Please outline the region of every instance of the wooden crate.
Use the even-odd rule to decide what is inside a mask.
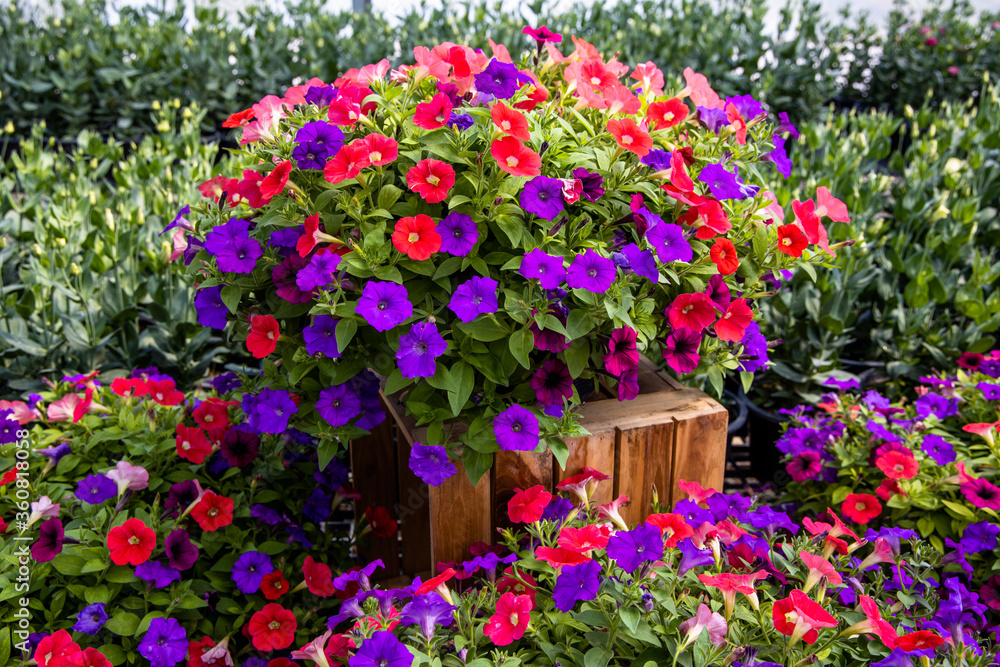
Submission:
[[[541,485],[551,492],[557,483],[588,465],[613,477],[598,486],[595,501],[603,504],[624,493],[632,502],[621,513],[630,525],[649,515],[654,485],[662,504],[670,505],[684,497],[676,483],[681,479],[700,482],[706,488],[723,489],[728,410],[701,391],[684,387],[643,358],[638,380],[641,393],[632,401],[620,402],[615,397],[599,396],[581,407],[581,423],[592,435],[568,441],[570,454],[564,471],[549,452],[496,452],[493,467],[474,488],[459,464],[459,472],[439,487],[427,487],[408,468],[409,452],[414,442],[425,442],[426,428],[416,426],[394,397],[382,397],[390,416],[373,434],[351,443],[351,456],[355,485],[362,497],[357,509],[360,517],[367,505],[385,505],[399,521],[401,538],[374,538],[362,558],[380,558],[386,563],[386,576],[436,574],[436,563],[469,559],[468,547],[475,542],[495,543],[496,528],[509,525],[506,506],[515,489]]]

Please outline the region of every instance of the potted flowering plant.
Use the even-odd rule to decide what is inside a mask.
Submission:
[[[765,173],[789,171],[784,136],[795,129],[748,96],[721,99],[704,77],[687,68],[683,87],[670,83],[652,62],[630,68],[575,37],[569,56],[558,50],[562,37],[544,29],[525,29],[538,43],[535,51],[514,56],[498,44],[491,55],[452,43],[415,48],[414,62],[391,70],[387,60],[348,72],[329,85],[315,78],[234,115],[227,124],[239,128],[248,166],[238,178],[217,177],[201,186],[208,200],[193,205],[174,232],[201,284],[196,300],[201,323],[228,332],[264,363],[260,380],[246,384],[243,407],[251,422],[272,433],[291,425],[320,439],[321,465],[381,417],[378,395],[358,384],[369,368],[427,435],[413,450],[413,467],[428,482],[439,483],[454,473],[459,459],[473,483],[490,467],[495,451],[549,449],[565,464],[565,438],[583,434],[574,409],[601,385],[624,401],[637,396],[639,354],[655,354],[677,374],[701,373],[720,390],[724,375],[757,363],[766,346],[754,321],[756,302],[770,294],[763,275],[822,260],[830,250],[821,219],[847,214],[824,187],[815,201],[795,202],[796,219],[784,225],[784,210],[767,190]]]

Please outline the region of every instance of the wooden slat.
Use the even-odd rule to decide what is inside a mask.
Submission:
[[[705,395],[697,404],[688,405],[686,410],[670,414],[676,425],[670,502],[674,503],[683,497],[676,482],[681,479],[689,481],[696,480],[704,487],[722,490],[724,481],[728,411],[719,403]]]
[[[407,576],[425,575],[432,570],[430,547],[430,497],[429,486],[423,482],[411,471],[409,466],[410,446],[404,437],[398,437],[397,444],[399,491],[399,503],[398,514],[401,524],[401,564],[402,570]]]
[[[674,424],[668,420],[663,423],[626,430],[617,429],[616,466],[615,495],[622,494],[629,496],[631,503],[621,511],[623,517],[630,525],[640,522],[651,513],[654,484],[662,504],[668,500],[672,479],[670,473],[674,435]]]
[[[538,454],[533,452],[501,451],[496,453],[492,470],[493,480],[493,526],[494,530],[493,542],[497,542],[495,528],[508,527],[512,525],[509,519],[507,506],[516,489],[527,489],[540,484],[547,491],[551,492],[553,487],[553,455],[548,451]]]
[[[646,484],[645,463],[644,458],[646,441],[650,427],[645,426],[626,430],[616,429],[614,435],[616,441],[615,450],[615,475],[613,481],[613,495],[616,499],[621,493],[630,497],[631,503],[620,511],[626,522],[631,525],[638,521],[641,510],[641,499],[633,497],[636,489],[640,489]]]
[[[395,511],[399,502],[396,461],[397,457],[394,439],[394,423],[389,415],[380,425],[373,428],[370,435],[354,440],[350,446],[350,453],[354,487],[361,496],[361,500],[355,504],[357,520],[363,519],[366,507],[381,506],[388,509],[393,518],[397,518]],[[379,572],[385,577],[399,576],[400,570],[398,535],[380,537],[370,534],[366,538],[369,547],[359,552],[359,557],[366,562],[381,558],[386,568]]]
[[[458,472],[439,486],[430,488],[430,520],[431,562],[436,574],[437,563],[449,561],[461,562],[469,558],[468,545],[478,541],[492,543],[492,520],[491,507],[492,499],[490,474],[485,474],[474,488],[460,464]]]
[[[612,479],[599,483],[592,498],[593,503],[604,504],[610,502],[613,497],[613,487],[616,467],[615,456],[615,434],[613,430],[606,430],[585,437],[568,440],[569,454],[565,471],[555,463],[553,471],[555,484],[580,472],[584,466],[592,468],[610,476]]]

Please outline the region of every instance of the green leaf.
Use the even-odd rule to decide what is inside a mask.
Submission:
[[[588,651],[585,655],[584,663],[584,667],[606,667],[613,656],[612,652],[606,648],[597,647],[595,646]]]
[[[581,309],[572,310],[568,317],[565,328],[568,337],[572,340],[580,338],[590,332],[594,325],[593,318],[585,311]]]
[[[393,282],[399,284],[403,284],[403,278],[398,268],[394,266],[380,266],[374,270],[374,276],[380,280]]]
[[[227,285],[221,289],[221,299],[231,314],[236,314],[242,295],[242,288],[234,285]]]
[[[578,378],[586,368],[590,357],[590,351],[589,340],[585,338],[581,338],[573,341],[572,346],[563,352],[564,356],[572,378]]]
[[[635,632],[641,619],[641,614],[636,608],[632,607],[623,606],[618,611],[623,622],[631,633]]]
[[[462,463],[469,479],[473,486],[477,486],[482,476],[492,467],[493,458],[492,454],[483,453],[469,447],[463,451],[462,458]]]
[[[554,437],[548,437],[546,441],[550,450],[557,461],[561,469],[565,471],[569,453],[569,447],[562,438]]]
[[[466,333],[476,341],[485,342],[490,342],[498,340],[508,336],[509,332],[500,325],[493,319],[489,317],[481,317],[469,323],[457,323],[458,329]]]
[[[413,383],[413,379],[403,377],[398,367],[387,377],[387,379],[384,391],[386,395],[394,394]]]
[[[119,611],[108,620],[103,627],[114,634],[121,636],[134,636],[140,623],[140,618],[135,614],[124,611]]]
[[[383,209],[390,210],[403,194],[402,190],[394,185],[390,184],[383,185],[379,192],[377,202],[377,207]]]
[[[454,389],[449,391],[448,397],[453,416],[458,416],[466,402],[469,400],[474,389],[475,371],[470,365],[463,361],[460,361],[453,365],[451,371]]]
[[[510,336],[508,344],[511,352],[520,365],[526,369],[530,369],[529,353],[534,349],[534,337],[530,330],[523,329]]]
[[[131,583],[136,580],[136,578],[132,570],[124,566],[112,566],[105,576],[105,581],[112,583],[117,583],[122,584]]]
[[[336,338],[338,350],[343,353],[353,338],[357,330],[357,322],[353,320],[340,320],[336,327]]]
[[[339,442],[333,438],[325,438],[321,440],[318,449],[318,464],[320,470],[324,470],[336,456],[339,449]]]
[[[759,225],[753,237],[752,245],[754,256],[757,259],[758,263],[762,262],[767,252],[768,246],[768,232],[767,227],[763,225]]]
[[[10,627],[4,627],[0,632],[0,664],[6,665],[9,664],[9,660],[11,652],[11,644]]]
[[[111,644],[107,644],[100,647],[98,650],[110,663],[116,667],[124,663],[126,659],[126,652],[119,646]]]

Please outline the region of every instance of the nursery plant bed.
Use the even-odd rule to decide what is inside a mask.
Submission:
[[[564,471],[550,452],[497,452],[493,467],[474,487],[459,464],[459,472],[437,487],[427,487],[408,468],[409,453],[414,442],[424,442],[426,428],[416,427],[395,396],[382,396],[393,420],[388,419],[370,435],[351,444],[351,456],[357,488],[367,504],[388,506],[401,525],[402,553],[394,538],[373,538],[367,558],[383,558],[387,576],[428,574],[441,562],[469,560],[469,546],[477,542],[496,543],[497,529],[508,525],[507,504],[516,489],[540,485],[552,492],[558,482],[579,472],[585,466],[600,470],[613,478],[599,485],[594,501],[603,504],[624,493],[632,502],[620,512],[629,524],[640,521],[650,513],[654,486],[663,506],[682,499],[677,483],[681,478],[721,490],[724,479],[728,415],[726,408],[700,390],[683,387],[648,360],[642,359],[639,376],[640,393],[634,400],[622,402],[602,392],[581,408],[581,423],[592,435],[567,441],[570,452]]]

